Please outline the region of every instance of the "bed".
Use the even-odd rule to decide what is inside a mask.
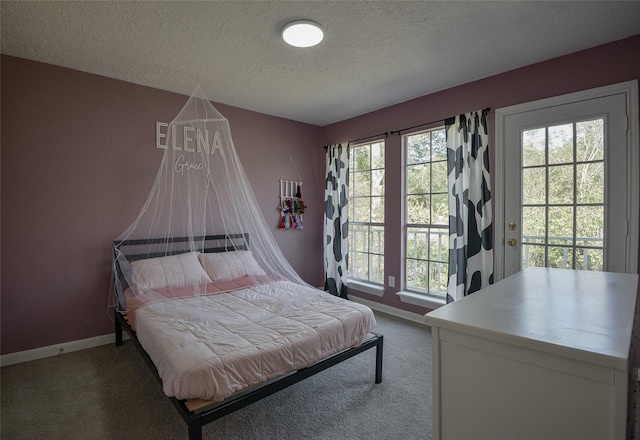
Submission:
[[[363,305],[342,299],[316,289],[267,275],[251,256],[247,234],[201,236],[204,252],[190,252],[179,244],[188,242],[187,238],[129,240],[114,242],[115,277],[117,282],[123,283],[123,273],[116,255],[123,254],[131,264],[137,289],[128,287],[120,301],[126,303],[124,307],[116,307],[115,318],[116,346],[123,344],[123,329],[127,332],[171,401],[187,424],[190,440],[202,439],[202,426],[367,350],[376,347],[375,384],[382,380],[383,336],[372,332],[375,321],[372,311]],[[136,253],[154,243],[160,245],[157,253]]]

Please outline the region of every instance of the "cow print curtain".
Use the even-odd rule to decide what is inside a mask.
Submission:
[[[449,262],[449,278],[447,302],[454,301],[481,289],[493,283],[492,211],[491,202],[488,137],[486,119],[487,109],[465,114],[445,120],[448,156],[449,224],[450,241]]]
[[[324,232],[325,239],[324,248],[325,282],[325,290],[336,296],[347,298],[347,288],[346,283],[347,279],[348,245],[347,241],[348,227],[348,211],[347,207],[349,183],[349,149],[348,144],[337,144],[326,147],[326,172],[325,195]]]

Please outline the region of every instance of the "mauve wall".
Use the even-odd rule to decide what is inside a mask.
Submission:
[[[4,354],[107,334],[113,332],[106,310],[111,264],[110,243],[137,217],[153,183],[164,151],[155,147],[155,121],[171,121],[187,100],[185,96],[67,69],[6,56],[1,57],[1,207],[2,211],[1,226],[1,350]],[[274,226],[274,234],[286,257],[305,280],[314,285],[322,285],[322,184],[323,152],[319,150],[321,128],[219,104],[214,105],[229,121],[236,148],[267,221]],[[308,210],[303,231],[277,231],[278,182],[291,156],[303,181]]]
[[[640,78],[640,34],[633,37],[545,62],[536,64],[425,96],[345,121],[323,127],[323,145],[338,143],[401,129],[488,107],[492,109],[488,118],[490,145],[494,146],[494,110],[498,108]],[[397,287],[401,279],[402,244],[401,201],[402,176],[393,170],[401,170],[401,135],[391,135],[386,140],[385,270],[385,280],[395,275]],[[386,286],[384,296],[380,298],[350,289],[351,294],[416,313],[426,313],[426,309],[402,303],[396,295],[397,289]]]
[[[110,273],[110,242],[136,217],[152,185],[163,152],[155,148],[155,121],[170,121],[186,101],[185,96],[35,62],[2,56],[1,61],[1,205],[1,353],[5,354],[109,333],[113,330],[105,311]],[[277,223],[277,183],[289,158],[293,157],[304,183],[307,210],[304,231],[274,231],[278,243],[296,270],[311,284],[322,286],[322,214],[324,151],[321,146],[395,130],[486,107],[497,108],[599,86],[640,78],[640,35],[628,39],[446,90],[321,128],[218,104],[217,109],[229,119],[235,145],[267,221]],[[401,175],[387,172],[386,276],[393,275],[399,283],[401,270],[401,244],[400,201]],[[399,302],[394,289],[387,288],[382,299],[353,291],[355,295],[418,314],[427,310]],[[387,170],[400,169],[401,153],[400,136],[387,138]],[[493,111],[488,122],[493,129]]]

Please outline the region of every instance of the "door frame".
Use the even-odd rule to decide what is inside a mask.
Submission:
[[[628,223],[627,248],[627,272],[637,274],[638,270],[639,223],[640,187],[639,173],[640,167],[640,149],[639,132],[640,128],[638,104],[638,81],[634,80],[581,91],[501,108],[495,110],[495,153],[494,157],[495,181],[493,194],[495,211],[494,224],[494,280],[498,281],[504,278],[504,245],[505,165],[504,155],[506,141],[505,124],[507,116],[616,94],[625,94],[627,105],[627,183],[628,187],[627,200],[627,205],[630,209]]]

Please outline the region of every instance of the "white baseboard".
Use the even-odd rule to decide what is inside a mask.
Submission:
[[[115,333],[99,336],[86,339],[68,342],[24,351],[20,352],[12,353],[0,356],[0,366],[2,367],[29,361],[45,358],[104,345],[109,344],[115,344]],[[123,331],[123,340],[129,339],[128,335]]]
[[[414,322],[426,325],[424,321],[424,316],[416,313],[410,312],[373,301],[368,300],[352,295],[348,295],[348,299],[365,305],[376,311],[378,311]]]
[[[115,343],[115,333],[109,334],[81,340],[73,341],[4,355],[0,356],[0,366],[2,367],[20,363],[54,356],[95,347],[112,343]],[[406,311],[355,296],[349,294],[349,300],[366,305],[372,309],[414,322],[424,324],[424,319],[423,315],[418,314]],[[123,331],[123,339],[125,340],[129,338],[127,333]]]

